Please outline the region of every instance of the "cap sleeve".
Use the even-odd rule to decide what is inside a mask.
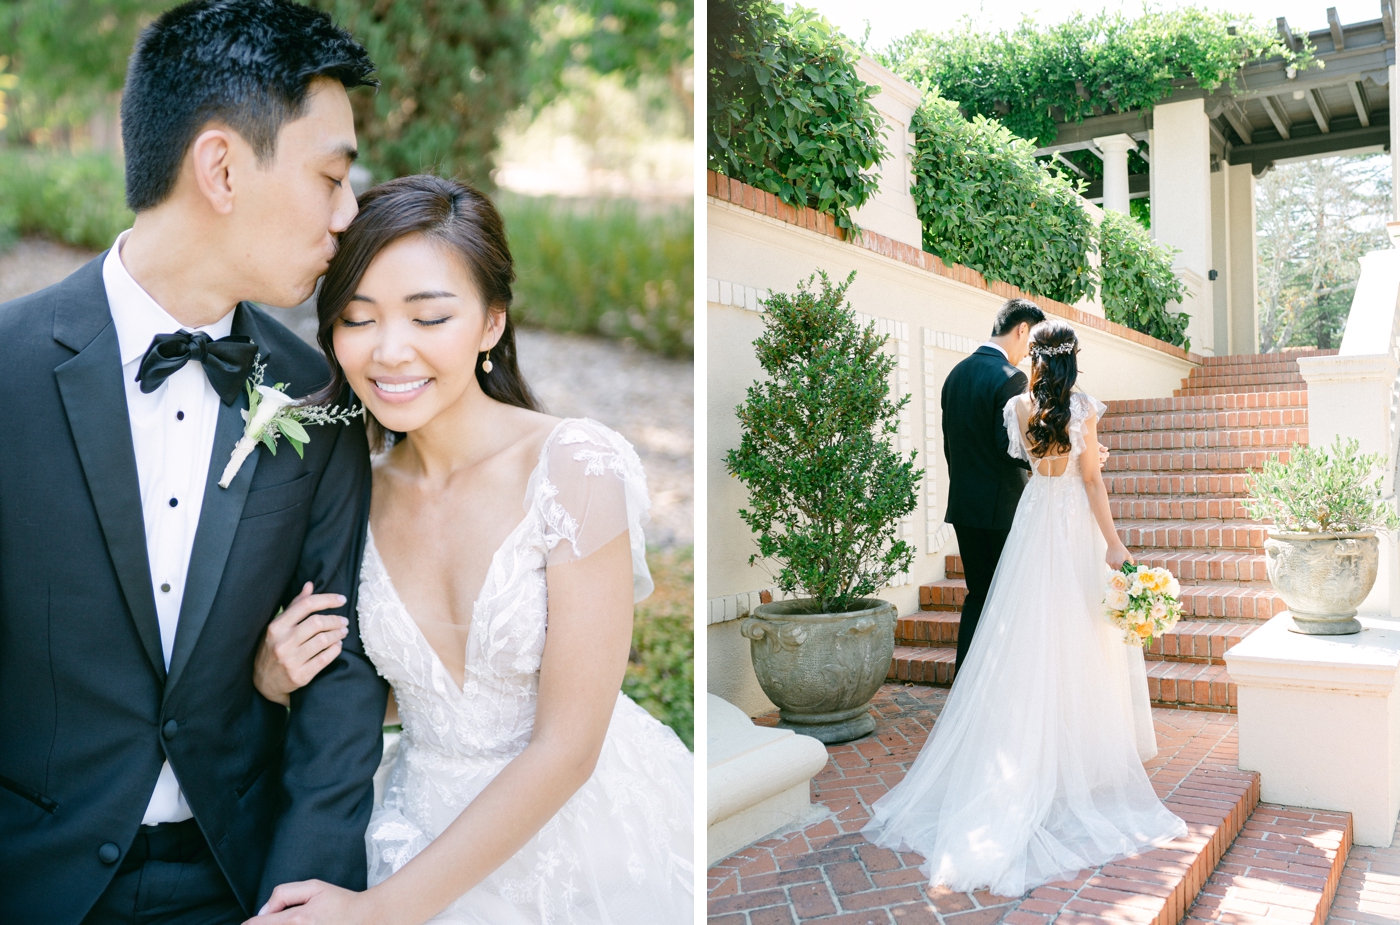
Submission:
[[[1016,410],[1018,398],[1014,397],[1003,405],[1003,417],[1008,437],[1007,455],[1030,462],[1024,443]]]
[[[1084,426],[1085,422],[1091,418],[1100,418],[1107,409],[1106,405],[1086,393],[1076,392],[1071,396],[1071,416],[1069,431],[1073,452],[1083,453],[1085,449]]]
[[[550,566],[587,558],[622,533],[628,533],[633,569],[634,601],[640,601],[651,593],[653,586],[646,561],[643,525],[648,521],[650,505],[644,471],[633,447],[619,434],[589,419],[565,420],[550,436],[527,497],[538,500],[544,520],[543,540]]]

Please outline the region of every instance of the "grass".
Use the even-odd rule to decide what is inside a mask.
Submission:
[[[665,355],[690,357],[693,345],[693,204],[647,207],[625,200],[571,200],[500,193],[495,197],[504,216],[516,264],[515,309],[521,323],[561,331],[596,334],[630,341]],[[40,236],[96,251],[107,248],[134,219],[125,206],[123,168],[118,161],[102,153],[74,154],[0,149],[0,248],[23,236]]]
[[[624,692],[658,719],[674,729],[689,748],[694,749],[694,677],[693,598],[694,578],[693,547],[648,552],[648,562],[656,588],[652,595],[636,607],[632,650],[623,686]]]
[[[528,197],[503,193],[496,198],[505,220],[516,265],[515,306],[522,324],[631,340],[646,348],[671,356],[691,356],[693,347],[693,204],[648,208],[626,200],[569,200],[550,197]]]

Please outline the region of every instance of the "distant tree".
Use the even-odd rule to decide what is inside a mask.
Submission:
[[[1359,258],[1367,252],[1388,246],[1384,223],[1391,207],[1390,157],[1360,155],[1316,159],[1276,167],[1257,183],[1256,195],[1256,222],[1258,237],[1258,291],[1260,351],[1271,352],[1290,346],[1337,347],[1342,335],[1359,272]]]

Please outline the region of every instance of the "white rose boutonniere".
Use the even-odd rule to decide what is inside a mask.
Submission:
[[[304,447],[311,439],[305,428],[309,424],[347,423],[354,416],[354,412],[336,407],[304,406],[285,392],[285,384],[279,383],[271,387],[261,384],[266,365],[256,363],[246,385],[250,407],[242,412],[245,422],[245,431],[236,444],[218,483],[221,488],[227,488],[243,464],[259,443],[265,445],[272,454],[276,454],[278,437],[285,437],[300,457],[304,455]]]

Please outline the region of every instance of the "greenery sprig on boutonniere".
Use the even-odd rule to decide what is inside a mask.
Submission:
[[[260,442],[275,456],[279,437],[285,437],[300,457],[304,456],[304,447],[311,439],[304,426],[347,423],[357,414],[352,410],[301,404],[285,392],[285,382],[266,387],[263,383],[266,365],[255,360],[253,370],[245,384],[249,403],[248,409],[241,412],[246,423],[244,432],[236,444],[219,482],[220,488],[227,488],[247,458]]]

